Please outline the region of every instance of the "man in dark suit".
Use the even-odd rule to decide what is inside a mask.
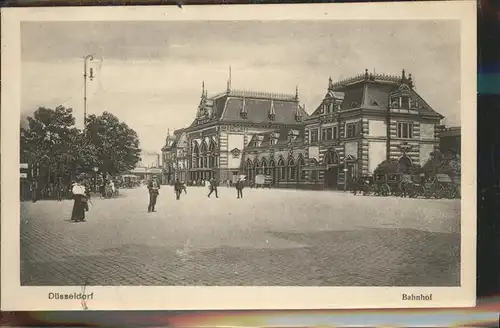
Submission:
[[[148,182],[149,197],[149,201],[148,212],[155,212],[155,207],[158,195],[159,195],[160,184],[156,176],[153,176],[149,183]]]
[[[176,199],[179,200],[183,189],[183,184],[178,180],[180,179],[176,179],[176,180],[174,184],[174,190],[176,195]]]
[[[236,183],[237,197],[238,199],[243,198],[243,194],[242,191],[244,187],[244,184],[242,179],[238,179],[238,181]]]
[[[208,195],[209,198],[214,191],[217,199],[218,197],[219,199],[217,189],[217,184],[218,184],[216,179],[214,178],[212,178],[209,183],[210,183],[210,191]]]

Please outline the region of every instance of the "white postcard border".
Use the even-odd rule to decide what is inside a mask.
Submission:
[[[65,301],[48,299],[48,292],[70,293],[81,292],[83,287],[20,287],[20,237],[19,174],[19,134],[20,92],[20,21],[112,21],[217,20],[343,20],[457,19],[461,21],[461,61],[462,150],[461,277],[462,285],[458,287],[98,287],[86,286],[85,293],[94,293],[94,298],[85,302],[89,310],[124,310],[249,309],[406,308],[425,307],[466,307],[475,305],[476,285],[476,65],[476,3],[472,1],[440,2],[336,4],[192,6],[180,8],[174,6],[152,7],[114,7],[2,8],[2,59],[1,82],[2,91],[1,134],[1,219],[2,226],[1,271],[1,305],[3,311],[18,310],[82,310],[82,303],[78,300]],[[417,302],[401,301],[401,293],[433,294],[433,301]]]

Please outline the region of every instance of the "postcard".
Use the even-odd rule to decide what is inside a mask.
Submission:
[[[119,7],[2,8],[1,214],[2,226],[1,310],[311,309],[464,307],[475,305],[476,201],[476,5],[474,1],[406,3]]]

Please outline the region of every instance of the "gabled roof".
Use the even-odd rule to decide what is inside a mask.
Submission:
[[[341,102],[340,110],[347,110],[353,108],[358,108],[388,110],[390,95],[399,92],[402,85],[415,103],[416,109],[422,114],[443,118],[443,116],[435,111],[415,90],[411,74],[407,77],[404,69],[401,76],[368,73],[362,74],[333,83],[330,78],[327,93],[322,102],[316,109],[310,117],[318,116],[323,114],[323,105],[334,100]]]
[[[168,151],[176,148],[177,145],[179,140],[186,129],[187,128],[183,128],[175,130],[174,131],[173,135],[168,134],[166,138],[166,142],[164,147],[162,147],[161,151]]]

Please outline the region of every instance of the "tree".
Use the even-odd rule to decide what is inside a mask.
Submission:
[[[399,160],[395,159],[389,159],[381,162],[377,167],[374,172],[376,174],[391,174],[398,173],[411,174],[415,174],[419,172],[421,168],[419,164],[413,164],[408,167],[401,164]]]
[[[95,157],[100,171],[104,173],[116,174],[120,174],[133,169],[140,160],[140,152],[138,135],[135,131],[127,126],[127,124],[120,122],[118,118],[109,112],[104,112],[101,116],[89,115],[87,122],[87,136],[90,143],[87,149],[90,155],[95,151]]]
[[[40,107],[34,112],[33,117],[26,117],[26,124],[21,128],[20,135],[20,147],[23,159],[27,157],[33,166],[45,168],[44,175],[49,175],[53,172],[58,172],[64,164],[64,158],[71,140],[72,136],[76,133],[76,129],[73,127],[75,120],[72,114],[72,109],[59,106],[55,109],[51,109]]]
[[[435,151],[430,154],[431,155],[428,161],[424,165],[421,170],[423,172],[428,175],[440,174],[440,173],[449,175],[453,177],[455,176],[459,176],[461,171],[460,159],[456,156],[446,156],[439,151]]]

